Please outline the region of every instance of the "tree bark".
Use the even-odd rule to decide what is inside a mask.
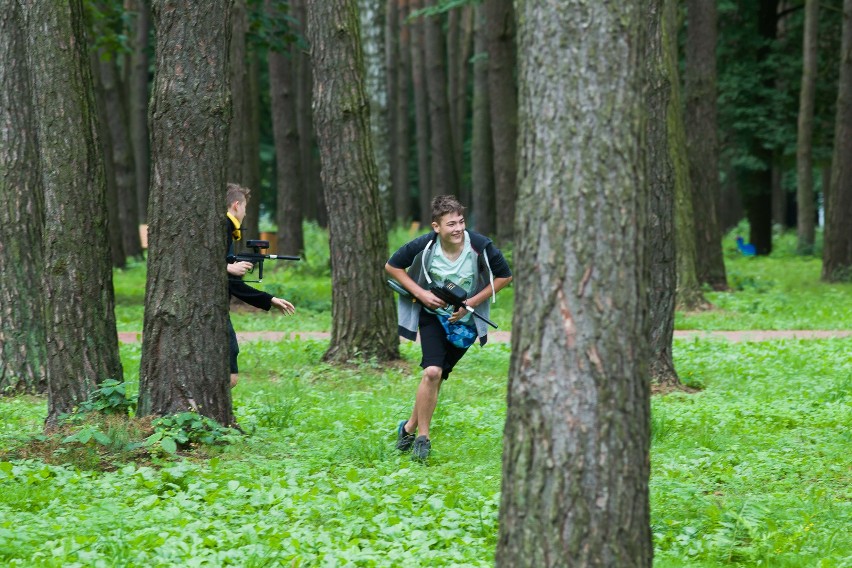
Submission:
[[[483,7],[480,3],[476,7],[475,16],[474,49],[475,55],[474,74],[472,149],[471,169],[472,173],[472,201],[473,225],[476,230],[484,234],[495,234],[496,228],[494,183],[494,173],[488,78],[487,44],[485,34],[485,16]]]
[[[114,163],[112,153],[113,142],[108,124],[109,120],[105,95],[100,75],[100,50],[90,50],[89,54],[95,106],[97,117],[96,124],[98,128],[97,139],[103,167],[107,212],[107,224],[112,266],[118,268],[124,268],[126,264],[126,255],[124,249],[119,216],[119,198]]]
[[[688,23],[686,47],[685,85],[686,110],[685,125],[688,165],[694,210],[702,212],[694,218],[696,250],[696,267],[699,281],[717,290],[727,289],[727,281],[722,249],[722,236],[718,221],[719,201],[719,151],[717,135],[716,76],[717,11],[715,2],[708,2],[704,0],[687,0]]]
[[[649,205],[646,238],[650,267],[649,306],[651,356],[650,365],[651,380],[656,384],[670,388],[682,386],[674,367],[672,346],[674,326],[677,266],[674,207],[675,199],[675,178],[670,145],[676,139],[670,131],[677,123],[669,120],[669,112],[674,111],[671,104],[673,70],[669,59],[670,45],[676,41],[665,24],[664,12],[673,14],[676,9],[675,0],[652,0],[646,2],[643,16],[647,31],[645,54],[648,107],[646,179],[649,189]]]
[[[230,12],[227,0],[211,0],[202,4],[157,0],[153,1],[153,18],[157,30],[156,67],[151,108],[153,180],[149,214],[149,251],[140,375],[139,415],[167,415],[194,409],[226,426],[234,423],[230,391],[227,340],[228,293],[224,263],[226,252],[226,222],[223,211],[225,194],[230,94],[228,82],[228,40],[230,33]]]
[[[296,58],[297,76],[297,99],[302,177],[304,186],[303,209],[306,218],[317,221],[319,225],[324,227],[328,225],[327,212],[321,178],[321,167],[316,152],[316,135],[312,116],[313,82],[312,62],[308,51],[300,49]],[[290,4],[293,15],[297,21],[297,32],[307,40],[306,15],[306,0],[292,0]]]
[[[496,206],[500,214],[497,219],[497,237],[500,242],[512,241],[514,235],[515,223],[515,203],[517,194],[518,100],[515,76],[517,58],[515,40],[515,15],[512,0],[484,0],[483,4],[487,22],[489,99],[491,107],[491,122],[495,171],[494,178],[495,184]]]
[[[837,99],[831,181],[829,193],[830,201],[827,211],[824,239],[822,279],[826,281],[852,281],[852,233],[849,229],[849,220],[852,216],[852,135],[852,0],[843,0],[843,24],[839,82]]]
[[[803,37],[803,64],[798,122],[797,159],[797,251],[801,254],[812,254],[815,237],[815,199],[813,183],[813,167],[812,150],[813,130],[818,49],[817,39],[819,12],[819,0],[805,0],[805,17]]]
[[[424,18],[421,16],[411,23],[411,52],[412,88],[414,93],[415,115],[415,139],[417,151],[417,167],[420,220],[425,227],[431,223],[431,212],[430,203],[433,190],[433,183],[430,162],[430,150],[429,110],[426,94],[426,83],[424,53]],[[411,0],[411,12],[424,8],[424,0]]]
[[[0,0],[0,126],[0,187],[0,308],[0,394],[24,392],[34,394],[44,393],[47,388],[46,368],[47,362],[46,337],[42,291],[34,284],[42,281],[43,269],[42,239],[43,209],[43,190],[39,171],[35,116],[27,60],[25,19],[19,0]]]
[[[454,165],[458,182],[457,196],[463,204],[471,204],[471,188],[469,183],[465,183],[466,160],[465,137],[469,108],[468,92],[470,73],[470,64],[473,34],[473,6],[468,4],[449,11],[448,40],[447,44],[449,85],[448,91],[450,112],[451,136],[454,150]]]
[[[268,55],[272,122],[275,146],[277,198],[278,254],[301,254],[304,250],[304,236],[302,228],[302,173],[300,163],[300,146],[296,106],[296,75],[294,67],[295,47],[291,46],[287,52],[283,53],[270,50]],[[266,0],[267,10],[272,6],[272,0]]]
[[[150,176],[150,153],[148,119],[149,58],[148,51],[150,28],[150,0],[134,0],[136,8],[135,30],[133,46],[131,78],[129,86],[130,116],[130,127],[134,157],[138,223],[146,223]]]
[[[82,1],[74,0],[62,6],[50,1],[29,0],[26,5],[27,31],[42,181],[44,185],[44,300],[47,343],[48,412],[45,426],[53,427],[61,414],[68,413],[87,398],[97,384],[107,379],[123,380],[115,321],[113,287],[107,228],[104,172],[98,142],[92,78],[83,23],[84,19]]]
[[[519,159],[518,242],[515,255],[517,279],[504,447],[502,497],[496,561],[497,567],[600,566],[650,566],[652,558],[648,489],[650,432],[646,218],[647,202],[643,149],[645,104],[640,1],[567,2],[556,12],[545,2],[519,2],[519,117],[521,146]],[[558,112],[570,91],[573,105],[584,112]]]
[[[408,0],[388,0],[387,17],[387,36],[388,94],[388,103],[391,120],[391,166],[394,203],[394,218],[397,223],[401,224],[413,218],[412,204],[409,181],[410,138],[409,119],[409,106],[411,67],[410,27],[405,21],[408,15]]]
[[[423,18],[425,79],[428,102],[431,166],[431,198],[446,194],[458,195],[458,173],[455,167],[455,152],[450,125],[450,111],[448,95],[446,56],[446,43],[443,31],[442,14]],[[435,6],[438,0],[425,0],[426,7]]]
[[[358,28],[356,0],[308,0],[308,34],[314,66],[314,110],[322,167],[322,178],[327,197],[332,271],[332,324],[331,343],[324,357],[326,361],[340,362],[374,357],[381,362],[399,357],[394,308],[391,295],[387,294],[383,277],[378,271],[364,270],[364,266],[381,266],[387,257],[388,245],[385,225],[380,213],[376,168],[371,143],[368,106],[363,79],[363,62]]]
[[[388,97],[388,74],[385,43],[385,27],[386,19],[385,0],[358,0],[364,63],[365,88],[368,96],[370,112],[370,130],[377,169],[379,198],[384,219],[392,219],[394,204],[391,189],[390,160]]]

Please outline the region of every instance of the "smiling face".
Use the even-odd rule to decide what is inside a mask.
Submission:
[[[438,221],[432,223],[432,227],[438,235],[444,248],[454,248],[464,244],[465,221],[464,216],[458,213],[447,213],[441,217]]]

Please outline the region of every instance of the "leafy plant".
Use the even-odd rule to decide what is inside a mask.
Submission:
[[[155,432],[145,440],[145,444],[150,447],[157,444],[168,453],[173,454],[180,449],[185,449],[194,444],[202,444],[211,445],[225,443],[231,437],[240,433],[237,430],[221,426],[218,422],[208,417],[192,412],[184,412],[157,418],[152,422]]]
[[[99,389],[93,390],[88,399],[80,405],[78,411],[83,413],[94,412],[105,414],[126,415],[130,412],[135,411],[138,396],[127,396],[127,386],[125,382],[112,379],[108,379],[99,384]]]

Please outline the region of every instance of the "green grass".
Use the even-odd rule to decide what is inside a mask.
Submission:
[[[443,388],[433,427],[434,455],[424,467],[393,450],[395,424],[409,412],[417,381],[418,346],[403,344],[404,366],[388,368],[370,364],[335,369],[320,362],[327,344],[319,340],[245,344],[242,381],[234,393],[235,414],[248,435],[229,446],[210,448],[197,457],[160,456],[144,462],[116,464],[114,472],[86,467],[88,461],[48,466],[41,458],[0,459],[0,565],[19,566],[491,566],[496,544],[508,345],[474,348]],[[852,367],[847,340],[795,341],[732,344],[714,340],[676,341],[675,356],[684,379],[706,386],[699,395],[674,394],[652,400],[652,522],[658,566],[852,566],[850,467],[848,452],[852,438]],[[46,401],[33,397],[0,398],[0,448],[14,451],[40,432]],[[140,348],[134,345],[121,347],[126,370],[138,365]]]

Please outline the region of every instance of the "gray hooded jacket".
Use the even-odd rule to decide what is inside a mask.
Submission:
[[[471,246],[476,257],[477,279],[476,294],[489,285],[492,290],[492,302],[484,302],[475,308],[475,312],[487,318],[490,313],[490,305],[495,299],[494,278],[511,278],[512,273],[504,256],[488,237],[468,230]],[[393,267],[407,269],[408,275],[420,286],[428,290],[430,280],[428,274],[434,252],[434,246],[439,235],[433,231],[414,239],[395,252],[387,262]],[[421,308],[420,304],[412,302],[410,298],[400,296],[398,302],[398,317],[399,335],[412,341],[416,339]],[[487,342],[487,324],[478,318],[474,319],[481,346]]]

